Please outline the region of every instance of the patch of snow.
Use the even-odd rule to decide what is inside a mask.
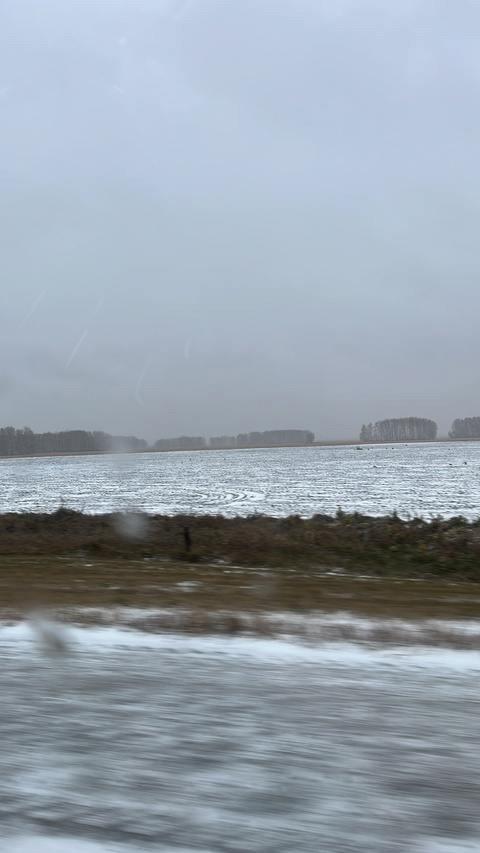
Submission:
[[[7,839],[2,842],[3,853],[113,853],[122,849],[108,844],[98,844],[94,842],[78,840],[73,838],[52,838],[32,836],[25,837],[23,836],[19,838]]]
[[[480,841],[464,840],[465,841],[449,839],[447,840],[433,840],[422,843],[419,847],[415,848],[415,853],[480,853]]]
[[[96,842],[68,837],[51,837],[31,835],[27,836],[18,836],[2,839],[2,853],[145,853],[140,848],[107,842]],[[175,847],[175,853],[212,853],[207,850]],[[163,846],[156,848],[157,853],[172,853],[172,848]]]
[[[148,649],[154,651],[260,660],[278,664],[295,662],[324,665],[330,664],[362,667],[377,666],[397,667],[403,669],[432,668],[439,671],[451,670],[480,671],[480,651],[470,650],[400,646],[389,648],[345,642],[331,642],[320,644],[306,644],[292,636],[279,639],[232,636],[223,636],[180,634],[151,634],[126,627],[69,626],[68,640],[71,650],[98,653],[129,649]],[[17,645],[19,651],[38,647],[37,633],[27,621],[13,625],[0,626],[0,647]]]

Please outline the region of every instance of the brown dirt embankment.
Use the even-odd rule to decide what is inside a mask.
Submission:
[[[338,512],[336,517],[320,515],[305,519],[299,517],[277,518],[258,516],[243,518],[226,518],[222,516],[200,516],[88,515],[61,508],[53,514],[8,514],[0,516],[0,556],[51,556],[72,555],[105,559],[149,559],[211,564],[230,564],[253,567],[265,566],[289,569],[334,567],[357,572],[364,570],[372,574],[411,577],[439,576],[476,581],[480,579],[480,521],[470,522],[460,518],[427,522],[419,519],[404,521],[395,516],[376,518]]]

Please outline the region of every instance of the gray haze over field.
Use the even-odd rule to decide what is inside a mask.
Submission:
[[[478,394],[480,275],[478,240],[480,193],[480,4],[461,0],[146,0],[0,0],[1,289],[0,294],[0,421],[41,430],[80,427],[141,434],[150,439],[177,433],[215,434],[276,427],[308,427],[320,437],[354,436],[364,420],[416,414],[437,419],[444,433],[454,417],[480,413]]]

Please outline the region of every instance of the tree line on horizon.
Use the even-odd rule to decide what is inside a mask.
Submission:
[[[32,455],[39,454],[97,452],[143,450],[148,449],[148,444],[145,440],[132,436],[116,436],[100,431],[73,430],[54,432],[36,433],[28,427],[17,429],[11,426],[0,428],[0,456]]]
[[[16,428],[9,426],[0,428],[0,457],[12,456],[72,453],[145,451],[150,449],[162,451],[176,450],[227,449],[257,447],[311,445],[315,443],[315,434],[309,430],[273,430],[240,433],[236,436],[215,436],[207,439],[201,436],[182,436],[160,439],[152,447],[146,440],[133,436],[112,435],[103,431],[71,430],[53,432],[35,433],[30,427]],[[363,425],[360,432],[360,440],[367,443],[383,442],[435,440],[439,431],[434,420],[416,417],[386,419]],[[450,439],[480,439],[480,416],[454,419],[449,435]]]
[[[309,430],[302,430],[292,429],[290,430],[269,430],[261,432],[255,431],[247,433],[240,433],[236,436],[225,435],[212,437],[208,439],[200,436],[184,436],[159,439],[154,445],[154,449],[163,451],[174,450],[228,449],[258,447],[305,445],[312,445],[315,439],[314,433]]]
[[[413,440],[435,440],[438,433],[437,424],[433,420],[415,417],[387,419],[363,425],[360,432],[360,440],[366,442],[389,442]],[[448,435],[450,439],[473,439],[480,438],[480,416],[454,420]]]
[[[449,437],[454,439],[473,438],[480,438],[480,416],[468,417],[461,419],[455,419],[453,422],[452,427],[449,433]]]
[[[363,425],[360,432],[360,440],[366,442],[388,442],[418,440],[436,440],[438,429],[436,422],[427,418],[411,417],[387,419]]]
[[[275,430],[240,434],[236,436],[220,436],[207,439],[197,436],[183,436],[158,440],[152,448],[146,440],[132,436],[112,435],[103,431],[71,430],[52,432],[36,433],[29,427],[18,428],[7,426],[0,429],[0,457],[38,455],[99,452],[125,452],[150,450],[189,450],[271,446],[271,445],[286,446],[298,444],[312,444],[314,440],[313,432],[306,430]]]

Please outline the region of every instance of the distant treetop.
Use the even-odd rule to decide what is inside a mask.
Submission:
[[[449,438],[457,439],[480,438],[480,416],[475,416],[473,417],[468,417],[461,419],[455,419],[452,425],[452,429],[449,433]]]
[[[195,450],[207,448],[214,449],[228,449],[258,447],[308,445],[313,444],[315,438],[314,433],[308,430],[291,429],[289,430],[271,430],[260,432],[241,433],[236,436],[225,435],[212,437],[207,441],[202,437],[195,437],[183,436],[174,438],[160,439],[154,445],[155,450]]]
[[[17,429],[11,426],[0,428],[0,456],[32,455],[41,454],[121,451],[144,450],[148,447],[147,442],[134,436],[114,436],[101,431],[74,430],[55,432],[35,433],[28,427]]]
[[[415,417],[403,417],[405,418],[387,419],[362,426],[360,433],[360,440],[366,442],[384,442],[434,440],[436,439],[438,430],[437,425],[433,420]]]

